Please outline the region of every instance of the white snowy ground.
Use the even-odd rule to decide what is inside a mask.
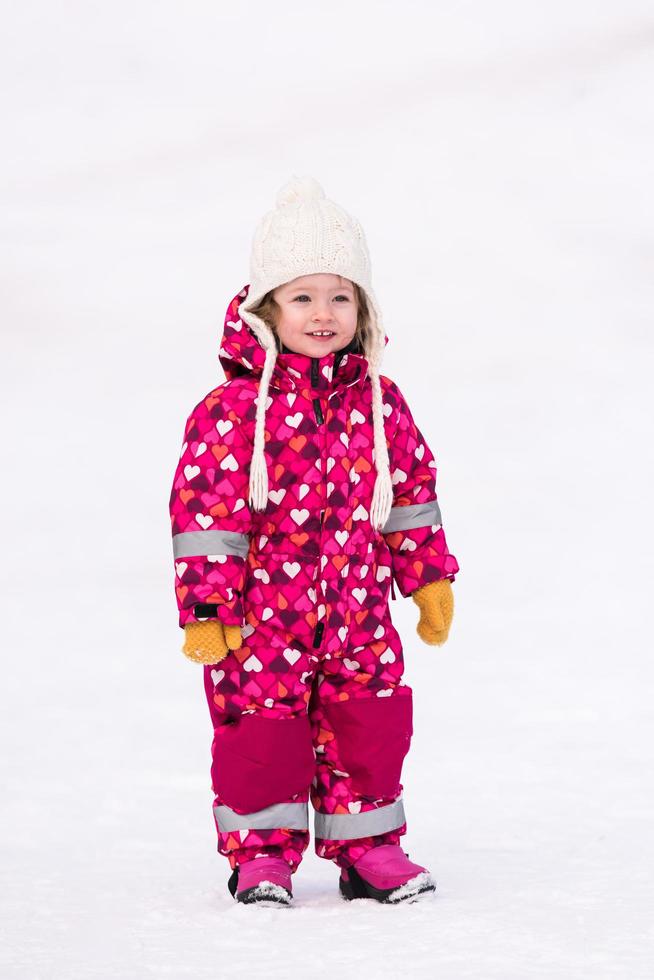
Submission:
[[[2,301],[3,540],[2,869],[2,979],[216,977],[650,978],[654,970],[653,905],[652,437],[651,433],[653,204],[652,193],[654,16],[649,2],[345,3],[49,3],[25,1],[4,7],[0,70],[4,149],[0,166]],[[292,173],[312,175],[365,225],[389,337],[384,371],[398,381],[436,454],[446,533],[461,566],[452,639],[442,651],[419,644],[411,600],[393,604],[415,697],[415,735],[404,778],[410,857],[432,868],[440,887],[433,901],[394,909],[338,899],[336,869],[309,853],[295,880],[297,906],[287,911],[238,908],[226,891],[227,863],[216,854],[208,770],[211,732],[198,668],[183,660],[174,599],[167,502],[187,413],[223,377],[216,356],[226,303],[248,280],[249,247],[255,224]]]

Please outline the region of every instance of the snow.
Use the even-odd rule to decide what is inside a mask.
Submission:
[[[646,2],[454,3],[283,5],[150,2],[54,5],[28,0],[5,10],[0,63],[4,153],[0,162],[4,548],[0,583],[3,605],[1,974],[4,979],[287,976],[637,980],[652,977],[654,688],[651,651],[652,102],[654,21]],[[439,498],[449,543],[461,564],[452,637],[443,650],[422,645],[415,634],[417,611],[409,599],[392,604],[415,694],[415,732],[403,779],[408,828],[403,847],[438,881],[435,897],[398,908],[339,898],[337,869],[309,851],[294,881],[294,909],[238,907],[227,891],[228,863],[216,854],[209,779],[210,728],[199,668],[183,660],[174,600],[167,499],[187,413],[222,377],[216,354],[226,304],[246,280],[254,224],[292,173],[310,173],[364,224],[389,339],[383,369],[402,389],[437,458]]]

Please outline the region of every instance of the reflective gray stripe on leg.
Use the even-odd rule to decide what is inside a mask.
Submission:
[[[218,827],[221,832],[228,832],[252,829],[271,829],[284,828],[300,830],[308,830],[308,802],[298,803],[284,803],[272,805],[264,809],[247,814],[239,814],[227,806],[223,805],[217,805],[213,807]]]
[[[389,805],[355,814],[327,814],[319,812],[315,812],[315,837],[327,840],[352,840],[364,837],[377,835],[397,828],[405,824],[405,816],[402,799]]]
[[[387,520],[381,530],[382,534],[419,527],[434,525],[441,525],[442,521],[440,508],[436,499],[422,504],[392,507]]]
[[[180,558],[198,556],[202,557],[216,554],[231,555],[246,558],[249,548],[249,536],[243,533],[215,530],[184,532],[173,535],[173,550],[175,558]]]

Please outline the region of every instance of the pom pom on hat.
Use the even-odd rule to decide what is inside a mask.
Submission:
[[[278,191],[276,198],[276,206],[279,208],[289,205],[307,203],[325,198],[324,190],[317,180],[310,176],[300,177],[295,176]]]

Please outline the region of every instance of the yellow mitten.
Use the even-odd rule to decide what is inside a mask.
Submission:
[[[216,620],[208,620],[200,622],[190,622],[184,626],[185,642],[181,649],[186,656],[194,662],[209,665],[217,664],[227,656],[230,649],[239,649],[242,644],[242,638],[240,626],[225,625]]]
[[[450,579],[442,579],[428,584],[417,589],[412,593],[412,597],[420,609],[420,618],[417,628],[417,633],[424,642],[430,645],[442,645],[447,639],[453,616],[454,606],[453,594]]]

